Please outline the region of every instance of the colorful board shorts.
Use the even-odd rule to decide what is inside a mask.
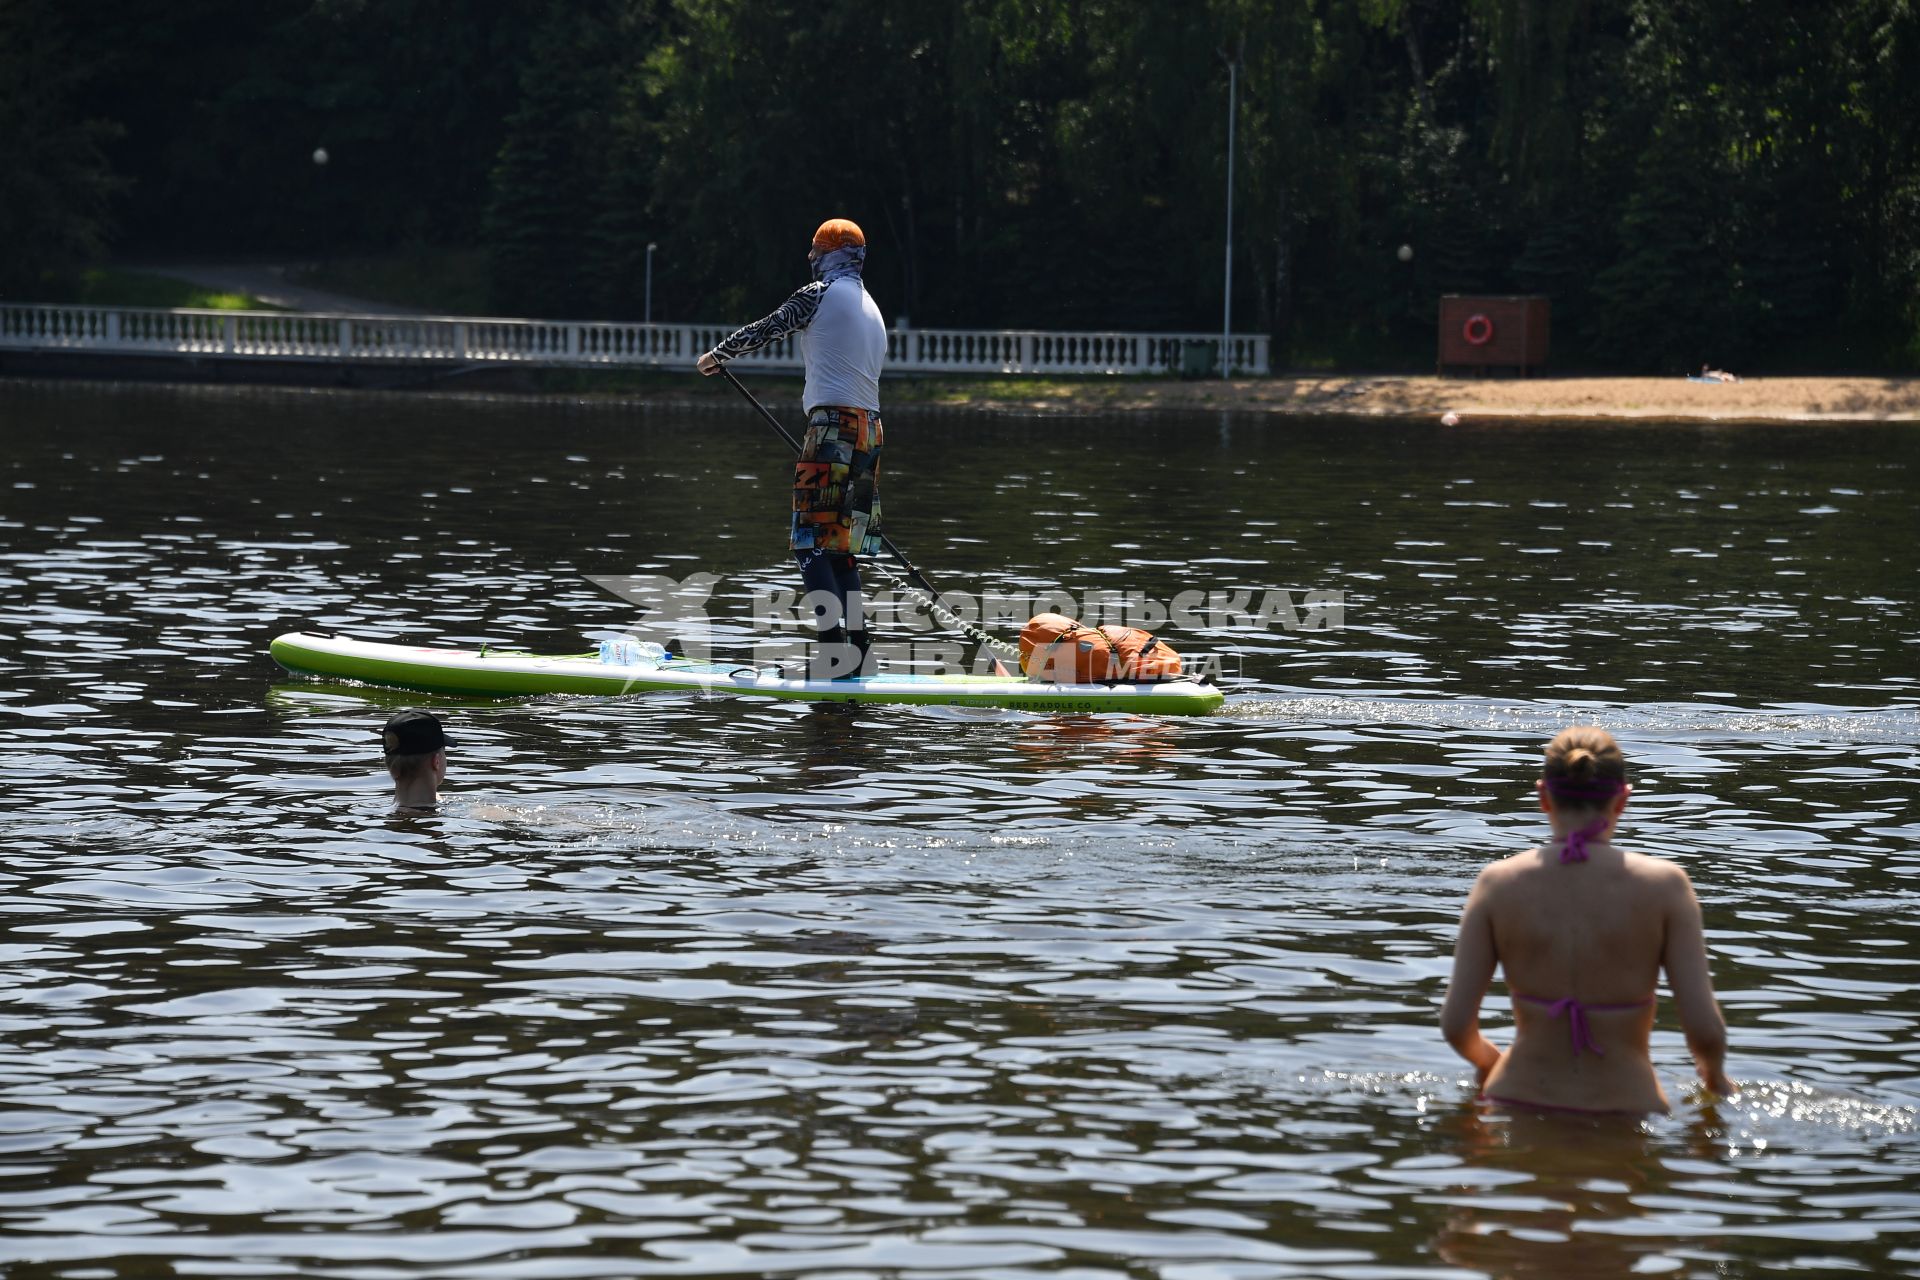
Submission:
[[[799,460],[795,464],[791,548],[796,551],[816,550],[839,554],[872,555],[881,551],[881,511],[877,488],[879,456],[884,438],[880,415],[853,408],[825,406],[811,410]]]

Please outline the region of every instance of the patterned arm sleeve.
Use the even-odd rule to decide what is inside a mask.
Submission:
[[[715,346],[714,352],[722,358],[730,359],[754,350],[808,327],[817,313],[828,285],[816,281],[803,286],[795,292],[771,314],[739,329]]]

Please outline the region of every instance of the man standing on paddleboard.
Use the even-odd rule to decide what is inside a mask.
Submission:
[[[720,372],[723,362],[799,332],[806,370],[803,403],[809,421],[795,473],[790,541],[819,633],[821,661],[814,664],[814,674],[847,679],[864,671],[870,640],[863,613],[858,558],[881,550],[878,466],[883,437],[879,405],[879,382],[887,347],[885,321],[861,281],[867,246],[859,226],[838,217],[820,225],[807,256],[814,276],[771,314],[738,330],[700,358],[697,367],[708,377]]]

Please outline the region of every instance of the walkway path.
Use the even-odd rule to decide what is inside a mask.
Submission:
[[[286,264],[144,264],[132,269],[185,281],[209,289],[251,295],[272,306],[301,311],[338,312],[389,315],[425,314],[417,309],[343,295],[292,283],[287,277],[300,268]]]

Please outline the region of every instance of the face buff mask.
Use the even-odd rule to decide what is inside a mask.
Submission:
[[[813,278],[828,283],[847,276],[861,276],[867,247],[858,245],[846,245],[821,255],[811,263]]]

